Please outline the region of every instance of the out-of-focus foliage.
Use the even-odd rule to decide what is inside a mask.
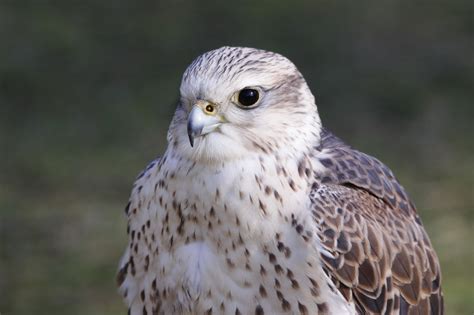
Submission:
[[[393,169],[414,199],[441,259],[448,314],[470,314],[474,312],[473,180],[474,176],[473,103],[474,66],[473,59],[473,5],[471,1],[311,1],[239,1],[232,4],[224,1],[29,1],[1,0],[0,5],[0,201],[0,314],[117,314],[125,311],[115,288],[114,276],[117,263],[126,243],[123,209],[134,177],[147,162],[163,151],[168,124],[175,106],[181,74],[192,59],[202,52],[224,45],[251,46],[280,52],[294,61],[305,76],[315,95],[324,124],[355,147],[379,157]]]

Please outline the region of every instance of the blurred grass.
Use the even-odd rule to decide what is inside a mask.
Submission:
[[[117,314],[125,311],[115,287],[115,269],[126,243],[123,211],[134,177],[146,163],[164,150],[167,127],[177,98],[180,77],[187,64],[201,52],[227,44],[252,46],[281,52],[294,61],[303,73],[315,94],[324,124],[353,146],[378,157],[393,169],[416,203],[442,263],[443,281],[448,314],[472,314],[474,310],[474,245],[474,160],[472,88],[474,82],[472,4],[467,1],[400,2],[396,1],[366,2],[296,1],[289,5],[285,1],[240,2],[235,6],[209,1],[196,2],[174,1],[105,3],[89,0],[81,2],[57,3],[46,1],[0,1],[0,93],[0,313],[6,314]]]

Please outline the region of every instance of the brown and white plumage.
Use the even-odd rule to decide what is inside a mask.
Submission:
[[[331,253],[333,257],[322,256],[325,269],[347,300],[354,301],[359,314],[390,314],[400,312],[400,314],[440,314],[443,309],[443,298],[440,286],[440,268],[438,260],[413,204],[390,170],[378,160],[365,154],[352,149],[324,129],[321,144],[317,149],[319,160],[326,168],[327,172],[321,174],[311,194],[313,216],[317,223],[318,231],[324,248]]]
[[[350,148],[322,127],[314,99],[303,77],[292,63],[282,55],[250,48],[224,47],[201,55],[186,69],[181,86],[181,99],[168,132],[168,147],[163,156],[150,164],[136,181],[127,209],[129,242],[118,273],[119,286],[132,314],[443,314],[443,307],[438,260],[414,207],[391,171],[376,159]],[[245,89],[250,97],[257,95],[257,101],[251,102],[240,96]]]

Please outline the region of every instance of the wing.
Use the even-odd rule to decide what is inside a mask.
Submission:
[[[311,193],[312,213],[319,229],[318,233],[323,246],[332,256],[322,253],[325,270],[348,301],[353,302],[360,314],[440,314],[444,313],[443,298],[440,283],[440,268],[437,256],[424,229],[413,204],[390,170],[378,160],[365,154],[352,149],[327,131],[323,130],[322,143],[317,149],[317,157],[325,169]]]

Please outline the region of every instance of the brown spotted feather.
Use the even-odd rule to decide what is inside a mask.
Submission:
[[[311,196],[313,207],[312,212],[319,228],[318,232],[323,246],[332,256],[322,253],[324,268],[345,298],[354,303],[359,314],[444,314],[443,296],[440,284],[440,266],[435,252],[417,214],[413,204],[390,170],[378,160],[351,148],[327,131],[323,129],[321,145],[317,149],[317,157],[326,169],[317,180],[320,184],[315,184]]]

